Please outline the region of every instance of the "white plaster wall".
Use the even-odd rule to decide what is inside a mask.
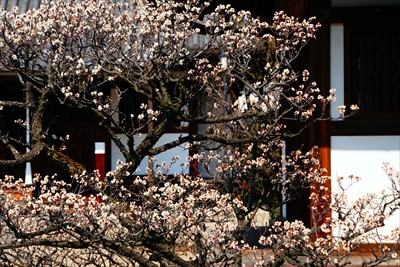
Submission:
[[[353,174],[362,178],[362,180],[347,191],[350,202],[367,193],[379,193],[390,185],[385,174],[382,169],[382,162],[389,162],[395,169],[400,170],[400,136],[331,136],[331,164],[332,186],[332,191],[338,191],[338,186],[337,179],[339,176],[346,177]],[[330,104],[331,118],[337,118],[339,114],[337,107],[344,104],[344,28],[342,23],[333,23],[330,27],[330,66],[331,88],[336,88],[336,102]],[[381,233],[389,233],[390,230],[400,225],[400,213],[397,211],[383,229],[380,230]],[[340,0],[336,4],[345,3]]]
[[[382,162],[389,162],[396,170],[400,170],[400,136],[331,136],[331,163],[332,185],[332,190],[337,192],[339,188],[337,178],[341,176],[346,177],[353,175],[361,177],[361,181],[347,191],[350,201],[354,200],[359,197],[368,193],[380,193],[383,189],[387,188],[391,185],[382,169]],[[385,234],[389,233],[391,229],[400,226],[400,213],[396,212],[390,219],[384,228],[380,229],[380,233]]]
[[[161,164],[164,160],[168,165],[171,158],[179,155],[180,160],[173,164],[170,174],[178,173],[182,172],[182,168],[179,164],[186,162],[189,155],[187,150],[184,149],[184,147],[187,143],[182,145],[161,153],[154,157],[157,159],[156,163]],[[116,162],[120,159],[124,161],[124,158],[122,154],[115,144],[112,141],[111,148],[111,168],[114,170],[116,167]],[[164,134],[156,144],[155,147],[162,145],[177,139],[182,134]],[[139,166],[139,170],[136,174],[140,175],[144,175],[148,166],[148,157],[145,157]],[[140,136],[134,136],[135,144],[135,149],[145,138],[147,134],[143,134]],[[127,140],[126,136],[122,134],[117,134],[121,139],[122,143],[126,144]],[[189,168],[184,168],[184,173],[189,173]]]

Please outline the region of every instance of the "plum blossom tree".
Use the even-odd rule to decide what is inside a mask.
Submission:
[[[371,198],[361,199],[355,209],[348,209],[342,195],[333,195],[334,203],[330,205],[325,188],[326,177],[314,151],[303,154],[299,151],[282,156],[283,139],[302,133],[286,127],[288,121],[297,120],[306,127],[315,121],[329,118],[323,111],[329,103],[335,100],[334,90],[324,97],[307,70],[295,71],[292,64],[319,26],[312,19],[301,21],[277,11],[271,25],[253,18],[249,12],[235,10],[230,6],[220,5],[210,14],[204,14],[210,3],[202,1],[134,0],[125,4],[115,4],[110,1],[54,2],[24,13],[0,11],[0,66],[17,76],[24,89],[25,101],[0,100],[3,108],[29,109],[31,121],[18,120],[17,124],[30,131],[31,140],[25,143],[21,137],[0,133],[0,141],[13,154],[13,159],[1,159],[0,164],[13,165],[30,161],[42,153],[61,165],[73,176],[73,184],[68,184],[50,177],[37,175],[35,181],[41,192],[36,198],[28,194],[32,189],[7,176],[0,184],[0,265],[39,266],[109,266],[240,266],[243,253],[250,248],[245,244],[245,230],[249,228],[258,209],[271,210],[296,197],[299,189],[311,187],[315,190],[310,199],[319,205],[313,217],[315,221],[310,230],[300,222],[275,224],[267,237],[262,236],[259,242],[274,253],[275,260],[268,261],[266,265],[279,265],[286,261],[295,265],[334,265],[329,256],[337,255],[338,264],[345,265],[345,256],[373,231],[396,209],[398,200],[396,175],[392,175],[393,187],[376,205],[378,217],[365,215],[366,204]],[[98,118],[100,126],[120,150],[124,158],[106,177],[101,177],[46,143],[49,132],[43,128],[50,101],[67,107],[90,111]],[[148,168],[144,177],[136,177],[129,187],[123,184],[127,177],[134,176],[137,168],[146,156],[155,156],[169,149],[188,143],[185,148],[200,151],[188,158],[188,165],[201,172],[190,175],[169,173],[170,163],[158,163],[152,157],[153,167]],[[171,128],[186,123],[208,125],[204,132],[188,133],[171,142],[156,146],[161,137]],[[139,104],[139,114],[127,113],[118,105],[131,92],[148,100]],[[371,264],[393,257],[395,252],[384,250]],[[146,125],[153,128],[139,144],[135,138]],[[331,209],[340,215],[336,221],[321,223]],[[359,226],[365,232],[356,234],[346,230]],[[17,199],[9,193],[10,187],[23,195]],[[204,41],[195,46],[191,44],[200,34]],[[348,116],[345,106],[339,108],[340,116]],[[335,238],[331,232],[339,226],[341,232]],[[207,184],[199,176],[204,173],[210,178]],[[338,243],[347,248],[344,253],[338,252]],[[124,144],[117,133],[123,133],[128,141]],[[352,106],[350,114],[359,108]]]

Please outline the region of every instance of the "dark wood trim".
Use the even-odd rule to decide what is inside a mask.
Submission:
[[[320,20],[327,23],[337,23],[368,22],[391,23],[399,23],[400,6],[386,6],[382,7],[339,7],[335,8],[314,10],[315,14],[320,14],[319,17]]]
[[[355,120],[335,121],[331,122],[331,135],[334,136],[359,135],[400,135],[400,118],[395,120],[371,120],[367,121],[361,120]]]
[[[353,256],[358,255],[360,256],[365,255],[372,255],[372,253],[377,253],[379,256],[380,251],[379,247],[383,247],[382,248],[385,246],[391,250],[393,249],[396,244],[394,243],[388,243],[384,242],[380,244],[379,245],[375,243],[367,244],[369,243],[363,243],[358,246],[360,247],[355,248],[355,250],[349,255]],[[398,252],[400,251],[400,247],[397,246],[396,249],[397,253]]]

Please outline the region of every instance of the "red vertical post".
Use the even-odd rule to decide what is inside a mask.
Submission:
[[[105,177],[105,142],[95,142],[95,169],[99,171],[101,181],[104,181]]]

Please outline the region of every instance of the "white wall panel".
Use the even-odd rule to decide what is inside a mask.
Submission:
[[[331,83],[330,87],[336,89],[336,102],[331,103],[330,108],[331,114],[331,118],[339,118],[339,113],[337,107],[344,104],[344,31],[343,24],[339,23],[331,24],[330,33],[330,77]]]
[[[331,161],[332,189],[335,193],[339,190],[337,179],[339,177],[346,177],[353,175],[361,177],[361,181],[354,185],[347,192],[350,201],[369,193],[380,193],[383,189],[387,188],[391,185],[382,169],[382,162],[389,162],[391,166],[398,170],[400,169],[400,136],[331,136]],[[389,233],[390,230],[400,225],[400,213],[398,212],[391,217],[391,218],[384,228],[379,231],[382,233]]]
[[[181,163],[187,162],[188,150],[183,150],[186,143],[178,147],[173,148],[160,154],[154,157],[158,160],[155,163],[160,164],[164,161],[169,164],[171,158],[178,155],[180,156],[180,160],[173,165],[170,171],[170,175],[178,172],[182,172],[182,167],[179,167]],[[122,154],[115,144],[112,141],[111,148],[111,166],[114,171],[118,159],[125,160]],[[156,144],[155,147],[162,145],[175,140],[182,134],[164,134]],[[140,170],[136,173],[140,175],[144,175],[148,166],[148,157],[145,157],[139,167]],[[135,149],[145,138],[147,134],[142,134],[144,135],[134,137],[135,141]],[[125,135],[121,134],[117,134],[121,139],[122,143],[126,144],[127,139]],[[189,168],[184,168],[185,173],[189,173]]]

